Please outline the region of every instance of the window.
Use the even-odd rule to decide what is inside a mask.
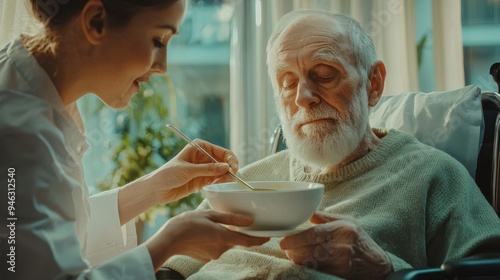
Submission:
[[[477,84],[484,90],[490,90],[499,91],[492,78],[488,73],[489,69],[494,62],[500,62],[500,1],[494,0],[462,0],[462,7],[463,42],[464,48],[464,63],[466,84]]]
[[[491,65],[495,62],[500,62],[500,1],[496,0],[462,0],[461,7],[462,11],[462,32],[464,63],[465,84],[476,84],[483,90],[491,90],[498,91],[497,86],[488,72]],[[435,90],[433,62],[432,27],[431,4],[431,0],[424,0],[422,1],[415,1],[416,9],[416,38],[417,42],[421,43],[419,53],[420,53],[419,76],[420,90],[425,91],[431,91]]]
[[[209,1],[196,0],[190,2],[178,37],[174,37],[169,47],[168,60],[168,72],[176,89],[177,106],[178,112],[177,119],[191,119],[185,125],[197,128],[191,136],[201,138],[225,147],[229,146],[228,126],[229,98],[229,68],[230,22],[234,8],[220,1],[213,0]]]

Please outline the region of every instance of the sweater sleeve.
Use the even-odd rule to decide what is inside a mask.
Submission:
[[[392,253],[386,252],[387,255],[391,261],[393,268],[394,271],[400,271],[398,270],[413,268],[412,266],[402,259]]]
[[[428,190],[428,203],[426,209],[427,222],[426,226],[427,250],[428,264],[432,266],[439,266],[445,261],[469,256],[475,253],[480,253],[481,248],[486,248],[500,250],[500,239],[499,235],[500,221],[493,209],[486,200],[464,167],[458,163],[444,165],[435,174],[440,174]]]

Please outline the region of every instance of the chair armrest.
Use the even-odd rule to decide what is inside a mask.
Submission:
[[[439,268],[424,268],[420,269],[405,269],[394,272],[389,275],[385,280],[440,280],[444,279],[444,275],[443,271]]]
[[[446,276],[459,276],[463,277],[478,276],[500,276],[500,253],[488,253],[486,254],[482,254],[461,259],[447,262],[442,265],[441,268],[444,272]]]
[[[181,274],[174,270],[166,267],[161,267],[156,273],[156,280],[183,280],[185,279]]]

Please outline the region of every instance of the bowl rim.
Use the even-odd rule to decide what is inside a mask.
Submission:
[[[296,192],[302,192],[321,189],[324,190],[325,186],[321,183],[304,181],[265,181],[259,180],[261,181],[246,181],[251,185],[257,183],[267,183],[271,182],[276,183],[288,183],[292,182],[295,183],[312,184],[316,187],[311,188],[297,189],[274,190],[262,192],[258,193],[273,193]],[[201,190],[216,193],[233,193],[232,191],[212,189],[211,186],[219,185],[240,184],[234,181],[232,182],[227,182],[221,183],[209,184],[203,187]],[[247,192],[241,192],[244,193],[257,193],[255,192],[249,191]],[[241,190],[249,190],[242,186]]]

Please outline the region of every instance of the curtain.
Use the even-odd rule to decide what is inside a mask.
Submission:
[[[439,1],[432,1],[433,39],[434,62],[436,90],[446,90],[453,89],[464,86],[465,82],[463,67],[463,61],[461,8],[460,1],[456,0],[443,0]]]
[[[32,34],[36,33],[39,29],[41,25],[36,21],[28,11],[26,7],[25,0],[0,0],[0,47],[3,46],[15,38],[21,33],[28,34]]]
[[[415,0],[247,0],[237,2],[235,19],[233,23],[230,70],[231,74],[230,100],[230,148],[236,153],[242,166],[264,157],[269,154],[272,133],[278,122],[275,112],[272,90],[267,75],[267,68],[265,64],[265,54],[266,41],[277,21],[285,14],[294,9],[321,9],[350,15],[357,20],[372,36],[378,56],[386,64],[387,74],[384,95],[393,95],[409,91],[419,91],[419,84],[415,27]],[[445,0],[432,2],[433,39],[435,90],[449,90],[464,87],[463,52],[461,38],[461,0]]]
[[[269,82],[265,60],[267,39],[274,23],[272,15],[269,11],[273,5],[290,6],[285,3],[290,1],[268,1],[252,0],[250,1],[239,1],[235,8],[235,14],[233,24],[231,40],[230,71],[230,147],[240,160],[240,165],[245,165],[263,157],[268,154],[270,147],[269,140],[275,127],[279,123],[274,111],[274,104],[271,86]]]

